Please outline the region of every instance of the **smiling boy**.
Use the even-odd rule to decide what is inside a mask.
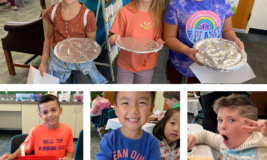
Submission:
[[[159,144],[157,139],[150,134],[142,130],[142,126],[147,122],[149,117],[152,113],[154,106],[156,92],[114,92],[113,95],[115,112],[120,122],[123,126],[110,132],[105,135],[103,139],[100,143],[100,152],[96,156],[96,160],[127,160],[131,159],[144,160],[160,160],[160,149]]]
[[[20,146],[25,146],[25,153],[30,154],[34,149],[35,155],[42,156],[48,155],[57,157],[57,160],[72,160],[74,150],[73,143],[73,136],[71,127],[65,124],[59,122],[60,115],[62,114],[62,109],[56,96],[50,95],[45,95],[39,100],[38,104],[39,114],[40,118],[45,122],[32,128],[29,134],[25,140]],[[21,153],[21,147],[17,151],[12,154],[6,154],[1,157],[0,156],[0,160],[11,160],[17,158]]]
[[[245,159],[262,160],[267,159],[267,136],[265,130],[267,126],[267,121],[260,120],[256,123],[258,115],[256,106],[250,101],[246,95],[239,95],[233,94],[227,97],[222,97],[215,101],[214,106],[214,110],[218,115],[217,119],[218,121],[218,130],[220,134],[215,134],[211,132],[205,130],[193,133],[194,135],[188,134],[188,149],[192,148],[196,143],[204,143],[214,148],[221,153],[223,160],[241,160]]]

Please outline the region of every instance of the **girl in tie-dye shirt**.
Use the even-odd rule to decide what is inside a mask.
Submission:
[[[170,83],[180,83],[183,76],[188,77],[187,83],[195,83],[199,82],[189,67],[192,63],[196,62],[197,64],[202,65],[195,57],[195,54],[200,51],[192,48],[195,43],[203,39],[212,38],[222,38],[230,40],[236,42],[240,49],[244,49],[244,46],[241,40],[237,37],[235,33],[232,29],[232,22],[231,17],[233,13],[231,7],[229,0],[171,0],[165,11],[163,20],[164,24],[164,30],[163,39],[170,50],[169,54],[171,62],[169,66],[169,73]]]

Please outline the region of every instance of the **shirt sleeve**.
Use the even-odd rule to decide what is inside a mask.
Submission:
[[[121,9],[120,9],[116,16],[116,17],[112,26],[110,30],[110,32],[115,33],[113,34],[118,34],[122,37],[126,36],[125,35],[126,24],[127,24],[126,20],[126,16],[123,11],[126,10],[124,7]]]
[[[93,32],[97,30],[96,22],[94,14],[92,11],[89,11],[87,17],[87,23],[85,27],[85,33],[88,32]]]
[[[53,8],[55,5],[53,5],[49,7],[46,11],[42,17],[43,20],[47,21],[47,23],[53,24],[52,20],[51,19],[51,15]]]
[[[35,129],[35,127],[33,127],[30,131],[24,142],[20,145],[23,146],[25,146],[25,152],[26,154],[30,154],[34,149],[35,145],[34,147],[35,141],[35,132],[36,134]]]
[[[197,141],[196,143],[199,144],[205,144],[209,145],[209,146],[214,148],[218,151],[220,151],[220,145],[222,142],[223,144],[221,135],[217,134],[204,130],[200,131],[199,131],[192,134],[193,135],[196,137]]]
[[[158,140],[154,137],[152,138],[154,138],[153,141],[152,141],[150,146],[151,146],[150,152],[148,160],[161,160],[160,151],[160,144]]]
[[[94,115],[99,108],[99,104],[98,101],[92,111],[92,112]]]
[[[96,154],[95,158],[97,159],[95,160],[113,160],[113,156],[112,158],[113,153],[111,145],[110,145],[108,140],[108,136],[104,135],[104,136],[101,142],[100,143],[99,147],[100,151]]]
[[[232,8],[229,0],[225,0],[226,8],[226,12],[225,19],[226,19],[232,16],[233,14]]]
[[[67,149],[66,152],[74,153],[73,137],[73,133],[71,127],[69,127],[69,133],[68,131],[69,136],[67,145]]]
[[[172,24],[174,25],[178,25],[178,17],[179,19],[178,14],[179,16],[178,12],[178,8],[176,4],[174,2],[176,1],[172,0],[171,0],[167,6],[165,12],[164,11],[163,22],[166,23]]]

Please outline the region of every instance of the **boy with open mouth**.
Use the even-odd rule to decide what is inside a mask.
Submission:
[[[224,160],[234,160],[238,159],[243,160],[253,159],[254,160],[263,160],[267,159],[267,120],[258,120],[258,112],[256,106],[250,101],[246,95],[239,95],[233,94],[227,97],[222,97],[216,100],[214,104],[214,111],[218,114],[217,118],[218,124],[218,130],[220,134],[216,134],[205,130],[196,132],[192,135],[188,133],[188,149],[190,149],[196,144],[206,144],[212,147],[221,153],[221,158]]]
[[[150,115],[151,115],[155,105],[155,98],[156,92],[126,92],[120,91],[118,92],[113,92],[113,96],[115,112],[120,122],[123,126],[120,128],[113,130],[105,135],[100,143],[99,147],[100,151],[96,156],[96,160],[126,160],[130,159],[145,160],[160,160],[160,148],[158,140],[153,136],[149,133],[142,130],[142,126],[148,121]]]

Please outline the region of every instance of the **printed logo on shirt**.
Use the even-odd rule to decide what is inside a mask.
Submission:
[[[248,148],[250,149],[242,150],[240,151],[231,149],[229,150],[221,151],[222,157],[223,155],[223,160],[258,160],[257,149],[258,148]]]
[[[42,146],[38,147],[39,151],[53,151],[62,150],[64,149],[65,151],[66,146],[64,145],[59,145],[62,144],[63,140],[64,139],[54,139],[56,140],[52,139],[44,139],[43,141],[43,145],[45,146]]]
[[[189,40],[193,43],[194,43],[203,39],[211,38],[215,38],[219,37],[222,31],[222,26],[220,17],[215,13],[211,11],[206,10],[202,10],[195,13],[189,18],[186,24],[186,33]]]
[[[145,22],[141,23],[140,27],[146,30],[153,28],[153,27],[152,23],[148,22]]]
[[[114,160],[125,159],[125,158],[135,160],[145,160],[145,158],[142,154],[141,156],[140,153],[136,153],[138,152],[134,150],[130,153],[129,151],[128,153],[128,149],[125,149],[121,150],[113,151],[113,156]]]

